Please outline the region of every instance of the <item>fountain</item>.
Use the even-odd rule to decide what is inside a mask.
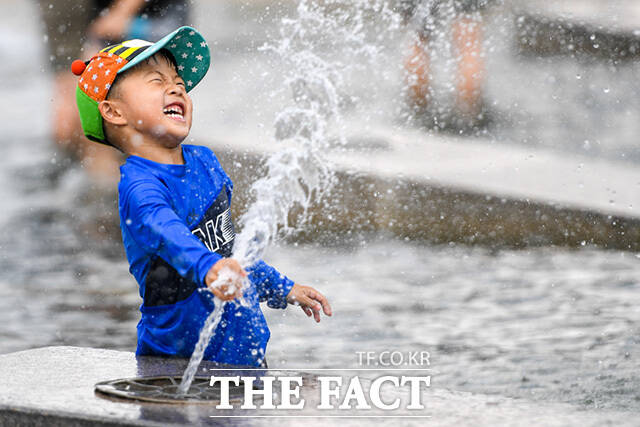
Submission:
[[[354,58],[374,59],[377,52],[376,47],[367,43],[364,18],[370,13],[376,13],[393,23],[398,21],[386,2],[361,0],[347,3],[342,1],[316,2],[312,0],[302,0],[297,7],[297,18],[283,18],[278,42],[262,46],[261,50],[273,53],[286,64],[289,71],[284,80],[284,87],[291,92],[291,104],[278,114],[275,123],[275,137],[283,147],[266,160],[267,174],[253,183],[250,191],[256,198],[239,221],[243,230],[235,239],[233,256],[245,269],[259,260],[267,247],[273,240],[294,230],[288,219],[290,209],[300,206],[305,213],[312,200],[330,189],[333,182],[333,175],[326,154],[331,148],[329,143],[336,137],[330,133],[330,125],[335,122],[340,127],[340,103],[344,92],[342,74],[351,66],[324,58],[317,51],[317,41],[338,43],[344,48],[350,50]],[[215,309],[206,320],[188,367],[178,388],[179,395],[187,393],[208,344],[215,331],[226,303],[215,298]],[[234,273],[224,269],[212,286],[227,283]],[[341,145],[345,143],[344,136],[339,133],[337,138]],[[248,279],[243,279],[243,287],[250,286]],[[353,65],[365,66],[354,61]],[[246,304],[241,297],[240,304]]]
[[[294,159],[317,129],[306,120],[316,113],[324,115],[325,110],[311,110],[313,104],[328,105],[324,98],[336,101],[340,114],[332,116],[324,130],[330,137],[325,148],[300,161],[314,165],[318,154],[329,173],[319,177],[329,183],[353,183],[355,174],[360,190],[331,193],[332,203],[352,212],[361,212],[373,231],[390,231],[401,237],[447,243],[454,247],[459,242],[502,247],[507,246],[528,247],[552,243],[560,247],[507,252],[501,256],[477,255],[483,248],[452,248],[446,251],[437,246],[420,246],[386,239],[378,246],[368,244],[366,250],[377,253],[392,253],[405,262],[374,265],[385,270],[390,280],[399,265],[415,265],[429,258],[429,266],[403,282],[397,281],[395,291],[419,292],[420,301],[433,301],[441,288],[447,296],[447,283],[456,283],[457,297],[440,297],[440,306],[434,307],[421,303],[412,304],[407,316],[445,334],[457,325],[449,319],[465,321],[460,345],[454,353],[440,352],[436,366],[442,374],[429,404],[435,421],[447,424],[473,424],[528,423],[571,425],[575,423],[633,425],[628,410],[621,413],[615,409],[634,408],[634,388],[628,386],[636,367],[632,356],[634,340],[626,325],[634,323],[634,311],[625,309],[634,289],[633,255],[595,251],[567,251],[559,246],[599,245],[627,249],[638,249],[640,226],[637,209],[640,205],[630,183],[640,182],[633,165],[613,165],[587,160],[578,162],[565,156],[511,145],[490,144],[479,139],[458,141],[419,130],[390,126],[371,137],[362,128],[352,135],[343,131],[345,106],[363,103],[344,95],[342,87],[354,88],[344,78],[346,69],[332,59],[331,51],[341,49],[329,39],[320,37],[312,47],[326,49],[305,54],[309,64],[323,65],[314,58],[321,57],[336,72],[327,74],[338,90],[331,93],[318,92],[313,79],[287,80],[286,87],[309,104],[295,104],[277,116],[276,137],[282,152],[290,150]],[[36,230],[49,237],[38,245],[13,233],[6,233],[3,246],[16,243],[3,259],[5,287],[8,340],[23,348],[62,342],[100,347],[112,346],[127,347],[133,328],[103,338],[95,333],[96,325],[103,331],[112,325],[129,326],[121,320],[135,311],[139,296],[130,290],[114,291],[96,304],[96,291],[106,289],[104,280],[114,283],[126,275],[126,269],[95,266],[106,259],[88,253],[86,260],[59,267],[70,260],[64,243],[73,229],[61,221],[48,219],[52,214],[68,213],[71,200],[63,199],[59,207],[51,201],[64,192],[72,194],[77,187],[51,185],[43,188],[41,168],[49,160],[46,148],[43,137],[25,138],[21,119],[9,121],[22,136],[6,142],[3,150],[11,167],[5,171],[7,187],[15,187],[2,193],[12,214],[5,219],[13,229]],[[72,347],[48,347],[0,355],[4,388],[0,392],[0,424],[87,425],[93,423],[152,425],[185,424],[218,425],[222,422],[210,417],[246,415],[241,409],[230,411],[213,409],[218,390],[209,386],[201,374],[216,366],[206,360],[198,363],[192,386],[182,395],[177,391],[189,361],[182,359],[137,357],[130,352]],[[499,312],[505,299],[504,288],[493,289],[493,282],[503,280],[505,259],[515,279],[503,283],[509,287],[509,304],[523,304],[519,313],[535,313],[540,319],[530,331],[548,339],[524,350],[534,350],[520,358],[518,332],[531,326],[530,317],[514,313],[508,328],[502,326],[505,320],[469,325],[475,309],[485,312],[492,307]],[[354,308],[352,315],[340,316],[340,327],[381,317],[393,323],[404,318],[404,304],[387,300],[381,309],[359,310],[359,301],[347,292],[345,298]],[[378,338],[351,343],[349,332],[363,333],[361,328],[337,330],[322,345],[340,345],[342,360],[332,360],[332,366],[342,366],[356,346],[376,342],[408,348],[413,341],[402,338],[392,341]],[[254,253],[258,256],[270,240],[296,230],[297,226],[282,217],[274,235],[260,227],[254,228],[255,240],[248,235],[244,251],[238,235],[238,256]],[[46,104],[40,91],[15,84],[12,108],[27,117],[23,104],[37,109]],[[618,79],[596,87],[603,98],[611,97],[617,90],[628,89],[629,97],[634,94],[633,86],[622,83],[635,67],[618,67]],[[553,298],[562,298],[562,289],[572,291],[572,285],[585,296],[558,313]],[[348,7],[336,2],[326,1],[320,6],[305,2],[309,10],[323,10],[324,16],[339,17]],[[265,150],[255,144],[255,138],[238,138],[242,156],[264,158]],[[567,58],[568,85],[578,78],[584,93],[594,94],[584,82],[590,77],[582,71],[578,76],[570,72],[573,68],[585,70]],[[379,142],[377,150],[342,150],[345,139],[353,149],[354,135],[364,141]],[[297,30],[300,35],[325,33],[331,21],[310,21],[311,25]],[[48,273],[39,282],[32,269],[21,265],[25,253],[44,262],[34,270]],[[41,308],[40,317],[15,316],[14,301],[25,302],[23,309]],[[556,323],[557,318],[575,318],[576,306],[588,322],[575,322],[572,328]],[[355,21],[337,19],[334,24],[342,46],[349,43],[348,35],[338,32]],[[308,255],[318,253],[302,247],[289,256],[295,263],[302,264]],[[304,200],[314,200],[326,187],[312,189],[306,184],[301,186]],[[341,264],[343,270],[352,266],[369,268],[357,255]],[[286,44],[275,43],[262,50],[279,58],[278,50],[287,48]],[[574,361],[557,358],[552,352],[559,350],[580,356]],[[460,259],[461,253],[470,269],[458,272],[450,267]],[[43,219],[35,220],[22,212],[45,208]],[[592,48],[603,49],[599,34],[588,34]],[[94,308],[114,308],[119,310],[102,319]],[[75,331],[65,329],[67,316],[77,316]],[[600,313],[604,302],[607,307],[619,307],[624,313]],[[520,65],[535,75],[537,64],[533,60]],[[16,11],[28,10],[27,2],[12,1]],[[524,91],[506,88],[501,91],[519,98]],[[471,361],[461,374],[459,363],[461,355]],[[362,79],[362,86],[381,83],[374,77]],[[539,375],[522,377],[521,372],[540,368]],[[69,250],[89,252],[86,246],[70,244]],[[81,271],[83,289],[70,277]],[[595,344],[587,352],[580,345],[591,338]],[[575,269],[562,263],[575,257],[579,264]],[[305,360],[297,348],[288,360]],[[313,399],[314,389],[304,387],[306,400]],[[530,92],[557,86],[534,84]],[[324,416],[327,412],[305,411],[304,416]],[[600,331],[606,329],[615,338],[603,340]],[[572,345],[566,334],[580,337],[580,342]],[[578,104],[560,92],[565,105]],[[578,384],[567,395],[565,386],[574,381]],[[299,339],[300,328],[295,332],[286,344]],[[553,306],[547,316],[538,307]],[[217,138],[199,139],[214,146]],[[427,319],[415,315],[431,309]],[[46,293],[38,292],[43,283],[49,285]],[[335,262],[340,254],[331,251],[330,259]],[[63,294],[68,304],[55,304]],[[215,316],[205,329],[215,329]],[[252,251],[245,248],[253,244],[263,249]],[[38,83],[39,71],[28,80]],[[97,268],[91,272],[82,271],[85,265]],[[531,270],[536,280],[524,280]],[[223,144],[235,138],[230,137],[217,139]],[[549,60],[549,67],[556,67],[559,61]],[[36,43],[19,43],[28,49]],[[486,346],[486,342],[496,342],[496,348]],[[134,399],[123,405],[121,397]],[[622,105],[634,107],[617,96]],[[47,256],[45,251],[56,252],[56,257]],[[481,295],[473,290],[483,284]],[[518,396],[522,399],[512,400],[504,396]],[[556,267],[554,271],[547,269],[547,263]],[[11,31],[17,37],[25,31]],[[447,339],[437,338],[446,347]],[[65,297],[78,296],[80,302]],[[304,272],[315,271],[313,264]],[[450,278],[443,287],[442,277]],[[366,57],[368,47],[359,53]],[[54,311],[45,308],[53,302]],[[44,157],[33,162],[33,155]],[[536,134],[525,128],[527,136]],[[500,345],[504,351],[492,352]],[[556,399],[570,404],[555,404]],[[561,110],[562,104],[550,103]],[[13,12],[9,21],[17,21]],[[494,394],[498,386],[502,396]],[[373,8],[364,13],[376,14]],[[124,294],[129,302],[121,302]],[[583,379],[592,375],[592,382]],[[470,390],[480,394],[463,393]]]

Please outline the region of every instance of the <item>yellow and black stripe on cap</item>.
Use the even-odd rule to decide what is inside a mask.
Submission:
[[[112,45],[105,48],[100,51],[101,52],[111,53],[129,61],[130,61],[151,46],[151,45],[132,47],[125,46],[124,44],[118,44],[116,45]]]

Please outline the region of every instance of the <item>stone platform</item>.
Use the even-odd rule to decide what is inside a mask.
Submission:
[[[364,416],[367,423],[385,425],[392,422],[415,426],[428,424],[442,426],[512,425],[517,426],[540,425],[552,426],[573,425],[634,425],[628,414],[609,411],[595,411],[563,404],[517,400],[495,395],[489,396],[431,388],[422,391],[422,401],[427,409],[410,412],[412,416],[429,418],[409,418],[406,411],[386,411],[348,410],[339,412],[318,410],[318,388],[313,385],[301,388],[301,396],[307,400],[304,410],[216,410],[214,404],[164,404],[106,398],[95,392],[94,385],[98,382],[126,377],[169,375],[180,375],[187,360],[146,357],[136,358],[133,353],[100,349],[72,347],[44,347],[0,356],[0,375],[2,379],[0,390],[0,426],[126,426],[213,425],[270,425],[276,420],[279,425],[297,425],[303,422],[307,425],[362,425]],[[359,372],[365,393],[376,374]],[[275,370],[262,371],[263,375],[280,376],[298,374]],[[333,371],[322,375],[339,375],[348,378],[359,374]],[[394,394],[385,391],[382,395],[383,400],[392,401]],[[207,371],[208,365],[202,364],[199,373]],[[403,399],[409,398],[405,392],[396,395]]]
[[[330,157],[339,179],[335,190],[311,209],[312,225],[307,231],[314,240],[337,235],[344,237],[361,231],[390,233],[399,237],[436,243],[480,244],[495,247],[522,247],[544,245],[577,246],[594,245],[605,249],[640,250],[640,170],[631,164],[525,147],[427,134],[423,131],[384,128],[374,129],[354,126],[347,137],[349,144]],[[214,150],[235,182],[236,193],[234,205],[240,212],[248,197],[246,191],[253,180],[265,173],[260,167],[265,157],[281,147],[276,143],[261,143],[257,136],[245,133],[224,134],[219,141],[199,141]]]
[[[565,0],[561,1],[529,0],[523,1],[517,0],[512,3],[515,12],[518,31],[518,45],[522,53],[528,53],[536,55],[586,55],[597,58],[617,61],[624,60],[636,60],[640,55],[640,4],[632,0],[601,1],[597,0]]]

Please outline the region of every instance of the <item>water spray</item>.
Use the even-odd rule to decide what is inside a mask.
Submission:
[[[345,1],[325,1],[320,4],[309,0],[302,0],[298,5],[296,19],[284,18],[281,23],[279,40],[273,44],[265,44],[260,51],[275,54],[277,58],[287,64],[287,74],[284,79],[284,87],[291,92],[292,103],[278,114],[275,121],[275,138],[286,147],[273,154],[266,162],[267,174],[252,184],[250,191],[256,199],[240,219],[242,231],[235,239],[233,256],[245,270],[261,258],[266,248],[276,237],[286,235],[296,230],[288,221],[289,211],[295,207],[303,208],[303,219],[312,201],[319,198],[329,190],[334,182],[334,174],[326,157],[331,141],[337,140],[341,146],[347,142],[340,130],[337,136],[330,134],[332,130],[341,128],[341,107],[343,76],[346,70],[363,66],[376,57],[379,48],[367,42],[365,19],[372,16],[383,17],[396,24],[398,19],[385,2],[365,0]],[[214,298],[215,309],[207,319],[179,389],[179,393],[186,393],[227,303]],[[325,58],[318,51],[318,44],[328,43],[347,51],[354,60],[352,65]],[[230,277],[228,270],[222,270],[218,279],[209,286],[214,287],[227,283]],[[245,277],[242,281],[243,288],[252,284]]]

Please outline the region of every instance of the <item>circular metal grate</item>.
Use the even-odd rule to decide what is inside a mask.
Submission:
[[[220,384],[216,383],[213,387],[209,385],[210,377],[195,377],[187,394],[179,395],[177,391],[182,378],[181,376],[158,376],[156,377],[132,378],[119,379],[100,382],[95,385],[95,390],[100,393],[121,398],[160,403],[205,403],[220,402]],[[230,383],[229,390],[229,400],[242,399],[244,395],[244,383],[240,381],[238,387]]]

